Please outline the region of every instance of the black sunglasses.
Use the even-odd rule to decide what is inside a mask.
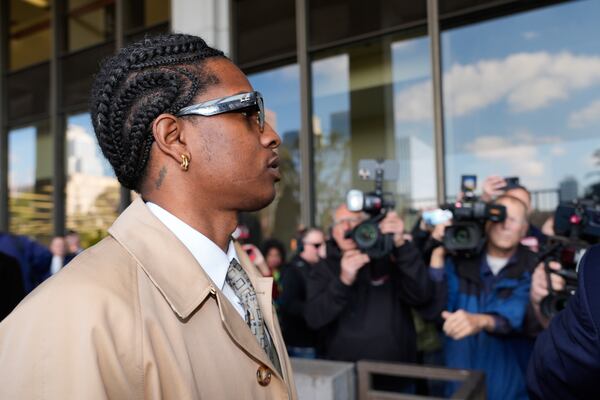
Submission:
[[[306,242],[303,244],[307,245],[311,245],[315,247],[317,249],[321,248],[319,247],[325,244],[322,242],[316,243]]]
[[[243,93],[207,101],[202,103],[192,105],[185,107],[178,111],[175,115],[180,117],[190,115],[212,116],[232,112],[258,111],[257,122],[261,132],[263,132],[265,119],[263,96],[257,91],[252,92]]]

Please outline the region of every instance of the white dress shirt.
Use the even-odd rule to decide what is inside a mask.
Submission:
[[[51,267],[50,271],[52,275],[56,274],[63,266],[64,258],[60,256],[56,255],[53,255],[51,262]]]
[[[234,259],[239,260],[232,240],[229,243],[227,254],[212,241],[202,234],[172,214],[156,204],[149,202],[145,202],[148,208],[188,249],[216,286],[221,289],[223,293],[232,304],[244,320],[244,311],[239,299],[225,279],[230,262]]]

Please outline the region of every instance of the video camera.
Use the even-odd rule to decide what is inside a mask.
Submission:
[[[382,234],[379,228],[380,221],[384,218],[388,211],[396,207],[392,192],[383,192],[383,180],[396,180],[398,167],[395,161],[391,160],[380,161],[376,160],[359,160],[359,175],[362,180],[375,180],[375,190],[367,193],[356,189],[350,190],[347,194],[346,203],[349,210],[355,212],[367,212],[371,217],[346,233],[345,237],[354,240],[359,250],[366,254],[372,259],[383,258],[394,249],[393,234]]]
[[[474,193],[477,179],[475,175],[463,175],[461,179],[461,189],[464,196],[462,200],[455,203],[442,207],[452,212],[453,216],[453,224],[445,229],[443,244],[447,251],[454,255],[470,257],[479,252],[483,246],[484,230],[486,221],[501,222],[505,220],[506,216],[506,209],[503,205],[490,204],[479,200]]]
[[[575,293],[578,286],[577,266],[586,249],[600,240],[600,204],[593,200],[585,199],[560,204],[554,213],[554,231],[556,236],[549,239],[539,257],[540,262],[544,262],[544,266],[546,273],[549,294],[541,300],[540,312],[549,319],[566,307],[569,300]],[[552,287],[551,274],[560,275],[565,281],[565,287],[561,290],[556,290]],[[559,262],[562,269],[554,270],[548,266],[551,261]]]

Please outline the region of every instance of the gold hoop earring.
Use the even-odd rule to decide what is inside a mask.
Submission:
[[[181,162],[181,168],[183,171],[187,171],[189,168],[189,159],[186,155],[182,154],[181,157],[182,161]]]

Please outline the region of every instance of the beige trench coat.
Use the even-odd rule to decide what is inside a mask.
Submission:
[[[238,245],[237,250],[241,263],[253,282],[267,326],[272,335],[282,366],[282,376],[277,372],[243,320],[222,292],[217,288],[183,244],[138,199],[118,218],[109,230],[110,236],[81,254],[59,273],[32,292],[0,325],[0,399],[212,399],[297,399],[290,363],[271,301],[272,279],[261,277]]]

